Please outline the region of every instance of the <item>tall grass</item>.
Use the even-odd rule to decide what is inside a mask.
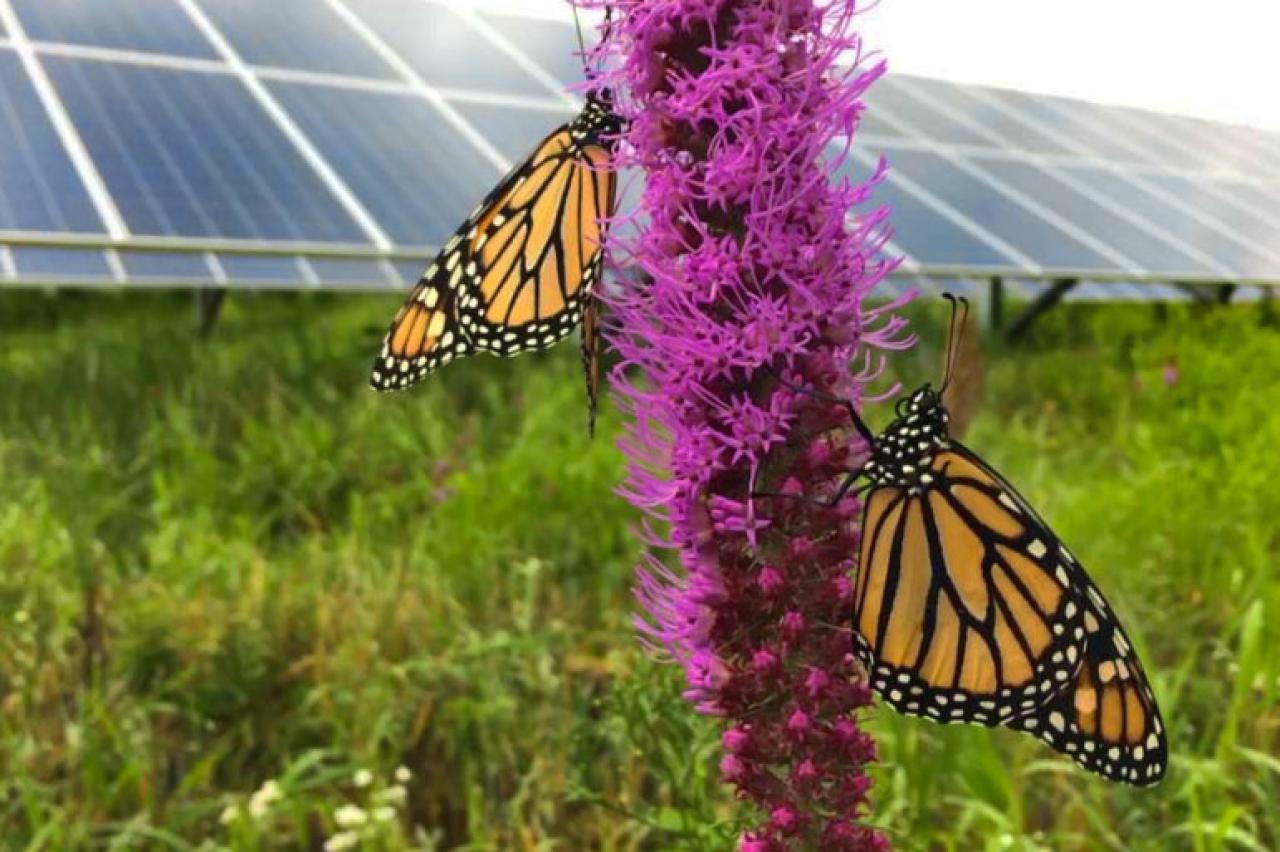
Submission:
[[[574,347],[508,361],[480,358],[452,366],[410,394],[379,398],[363,388],[365,368],[393,299],[235,296],[213,339],[193,340],[185,300],[155,293],[85,298],[0,293],[0,836],[13,849],[311,849],[348,830],[368,849],[571,850],[728,849],[737,808],[715,781],[716,726],[690,716],[676,674],[645,659],[629,630],[634,515],[610,490],[620,477],[616,417],[606,413],[598,439],[588,442]],[[968,437],[1039,506],[1108,592],[1149,666],[1171,732],[1172,772],[1161,787],[1140,793],[1094,780],[1018,734],[936,726],[878,711],[872,723],[882,743],[874,816],[905,849],[1272,849],[1280,845],[1280,581],[1275,568],[1280,466],[1280,336],[1256,309],[1076,307],[1049,315],[1027,347],[989,350],[986,399]],[[928,343],[894,365],[906,382],[935,375],[940,312],[919,312]],[[1161,370],[1176,353],[1180,376],[1168,387]]]

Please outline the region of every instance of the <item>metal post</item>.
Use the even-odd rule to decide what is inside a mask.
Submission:
[[[1011,324],[1006,334],[1006,339],[1011,342],[1018,340],[1026,334],[1037,319],[1057,304],[1065,294],[1078,284],[1078,279],[1057,279],[1052,282],[1050,289],[1044,292],[1023,311]]]
[[[990,280],[989,293],[986,315],[986,326],[993,331],[997,331],[1002,327],[1004,319],[1004,282],[1002,276],[992,276]]]
[[[219,315],[226,293],[225,288],[200,288],[195,291],[195,303],[198,332],[201,337],[206,337],[211,333]]]

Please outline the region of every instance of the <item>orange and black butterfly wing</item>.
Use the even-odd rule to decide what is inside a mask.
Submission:
[[[563,339],[579,324],[591,292],[601,277],[604,220],[612,213],[617,184],[607,148],[568,126],[549,135],[519,171],[517,178],[477,216],[467,238],[474,264],[467,267],[460,309],[462,325],[478,349],[505,356],[548,347]]]
[[[1134,649],[1107,602],[1080,566],[1076,566],[1077,581],[1085,591],[1085,660],[1075,679],[1049,703],[1010,724],[1040,737],[1054,749],[1073,758],[1079,765],[1108,779],[1138,786],[1150,786],[1163,778],[1167,767],[1168,747],[1164,726],[1149,682]]]
[[[460,262],[460,255],[456,250],[443,253],[425,273],[391,323],[370,373],[370,384],[375,390],[388,391],[404,389],[419,381],[436,368],[471,353],[473,347],[461,330],[457,316],[457,277],[453,272]]]
[[[941,448],[929,458],[918,487],[873,487],[867,499],[854,604],[855,651],[869,673],[873,689],[897,711],[941,721],[998,726],[1044,705],[1076,677],[1084,657],[1084,606],[1071,581],[1072,574],[1057,538],[1004,479],[954,445]]]
[[[427,270],[392,323],[371,373],[371,385],[378,390],[398,390],[412,385],[443,364],[478,350],[504,355],[548,347],[566,336],[581,319],[584,303],[602,272],[602,219],[611,213],[617,184],[609,152],[599,136],[618,121],[598,102],[591,102],[577,119],[552,131],[525,161],[512,170],[478,205]]]

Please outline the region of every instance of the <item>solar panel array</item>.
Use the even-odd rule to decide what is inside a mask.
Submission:
[[[405,286],[485,191],[549,129],[576,111],[564,87],[582,76],[571,23],[480,11],[472,3],[438,0],[0,0],[0,283],[388,289]],[[1280,285],[1280,135],[1248,128],[898,75],[874,88],[850,169],[870,171],[882,152],[893,168],[877,199],[894,207],[895,243],[906,276],[1040,280],[1069,277],[1095,282],[1225,282]],[[1131,285],[1094,283],[1078,295],[1136,295]]]

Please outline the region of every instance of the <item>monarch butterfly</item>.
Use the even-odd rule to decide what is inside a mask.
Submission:
[[[954,366],[949,356],[942,391],[926,385],[898,401],[895,420],[877,437],[849,401],[839,400],[870,447],[870,460],[847,477],[835,494],[835,502],[861,480],[866,494],[853,612],[854,649],[877,694],[897,711],[943,722],[1003,726],[1032,733],[1089,770],[1111,780],[1147,787],[1163,778],[1168,746],[1162,721],[1145,673],[1113,610],[1077,560],[1013,486],[983,460],[948,434],[949,415],[941,400]]]
[[[503,179],[466,220],[427,269],[391,323],[371,370],[370,385],[378,391],[400,390],[417,383],[437,368],[478,351],[504,356],[550,347],[567,336],[586,314],[592,319],[584,338],[583,355],[588,374],[589,409],[594,422],[596,384],[591,378],[597,356],[594,289],[602,274],[604,223],[614,209],[617,181],[611,162],[615,137],[623,128],[606,89],[589,94],[583,110],[574,120],[553,130],[528,158]]]

